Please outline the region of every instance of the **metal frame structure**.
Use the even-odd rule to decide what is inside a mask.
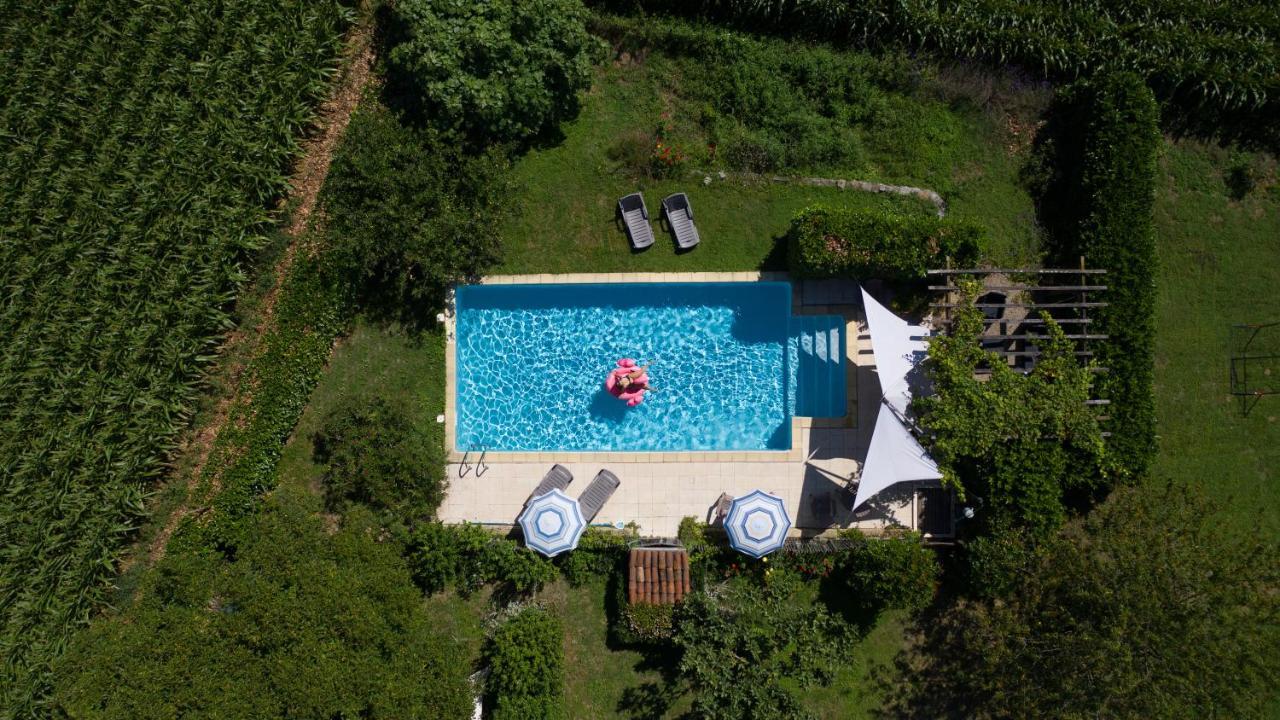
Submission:
[[[1280,322],[1237,324],[1232,326],[1233,333],[1238,337],[1244,337],[1243,342],[1235,343],[1230,362],[1230,394],[1240,398],[1241,417],[1247,417],[1263,396],[1280,394],[1280,374],[1274,377],[1269,374],[1270,368],[1264,368],[1263,377],[1271,378],[1267,384],[1259,387],[1250,387],[1249,367],[1251,363],[1275,364],[1280,368],[1280,351],[1268,351],[1256,352],[1252,344],[1265,329],[1280,333]],[[1257,374],[1253,376],[1256,383]]]
[[[1065,337],[1076,344],[1075,356],[1086,362],[1095,355],[1089,343],[1104,342],[1110,338],[1105,334],[1090,331],[1094,320],[1088,316],[1091,310],[1107,307],[1108,303],[1099,297],[1109,289],[1099,281],[1105,280],[1106,269],[1087,268],[1081,256],[1079,268],[1028,268],[1010,269],[988,268],[952,268],[949,258],[945,269],[928,270],[928,277],[942,280],[945,284],[929,285],[929,290],[942,296],[929,308],[940,313],[940,325],[949,332],[954,308],[964,307],[960,286],[953,279],[962,276],[971,276],[983,283],[976,307],[985,313],[985,326],[981,340],[984,349],[997,354],[1026,373],[1042,353],[1036,343],[1044,338],[1042,330],[1048,323],[1037,314],[1042,310],[1066,330]],[[1003,282],[992,275],[1008,278],[1034,276],[1035,283]],[[1092,406],[1109,406],[1110,400],[1092,399],[1087,402]],[[981,302],[992,293],[1005,298],[1000,302]],[[1093,366],[1093,371],[1104,374],[1108,368]],[[1102,415],[1099,420],[1107,420],[1110,416]]]

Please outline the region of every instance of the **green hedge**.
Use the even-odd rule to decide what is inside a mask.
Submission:
[[[1082,255],[1089,266],[1107,270],[1104,300],[1110,304],[1092,314],[1092,330],[1109,335],[1109,341],[1095,345],[1099,365],[1109,368],[1097,384],[1098,396],[1112,400],[1108,408],[1109,453],[1132,478],[1144,474],[1156,450],[1153,390],[1155,277],[1157,260],[1153,220],[1156,164],[1161,138],[1158,127],[1158,107],[1153,95],[1140,78],[1131,74],[1115,74],[1065,89],[1058,103],[1065,118],[1056,121],[1066,126],[1057,135],[1054,162],[1059,176],[1040,205],[1067,208],[1049,221],[1054,254],[1067,263]]]
[[[1159,109],[1151,91],[1134,75],[1111,76],[1098,83],[1092,98],[1081,182],[1088,209],[1080,226],[1080,249],[1091,266],[1108,269],[1106,299],[1110,305],[1099,312],[1097,329],[1111,337],[1101,347],[1097,361],[1111,370],[1101,381],[1102,395],[1110,399],[1110,453],[1136,476],[1145,473],[1156,449],[1153,393],[1155,285],[1157,262],[1153,214],[1157,157],[1161,141],[1158,125]]]
[[[492,708],[491,720],[561,720],[567,717],[564,694],[563,628],[558,617],[541,608],[528,608],[515,615],[498,628],[488,644],[485,655],[491,671],[486,684],[487,705]]]
[[[557,577],[555,564],[511,539],[502,537],[476,524],[450,525],[439,523],[422,523],[410,530],[405,551],[416,581],[425,592],[432,594],[455,585],[462,594],[468,594],[489,583],[505,583],[509,589],[521,594],[535,590]]]
[[[788,236],[789,267],[794,275],[802,277],[851,277],[907,281],[923,279],[930,268],[942,267],[949,256],[957,266],[972,266],[986,242],[986,230],[971,222],[920,216],[906,216],[875,210],[853,210],[813,206],[801,211],[792,221]]]

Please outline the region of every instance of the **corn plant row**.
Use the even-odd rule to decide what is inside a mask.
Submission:
[[[593,0],[596,5],[625,10],[639,6],[732,19],[755,26],[790,29],[873,44],[889,40],[937,50],[944,55],[1017,63],[1053,76],[1079,77],[1105,70],[1127,70],[1139,73],[1164,97],[1211,105],[1223,109],[1257,108],[1280,102],[1280,10],[1272,0],[1239,0],[1227,3],[1204,0],[1060,0],[1030,3],[1019,0],[697,0]]]
[[[218,338],[231,324],[229,309],[243,276],[241,264],[259,243],[301,133],[334,70],[350,12],[336,0],[154,0],[17,0],[0,17],[0,258],[0,499],[0,717],[25,717],[37,712],[51,665],[74,630],[102,603],[119,551],[143,517],[147,487],[163,470]]]

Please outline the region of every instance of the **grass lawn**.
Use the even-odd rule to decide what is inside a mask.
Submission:
[[[394,328],[379,327],[359,320],[350,334],[341,339],[294,432],[284,449],[278,469],[280,482],[310,487],[318,491],[323,469],[312,461],[312,437],[321,427],[329,414],[360,399],[378,397],[404,401],[413,419],[430,440],[443,446],[445,429],[434,420],[444,409],[445,378],[444,335],[435,329],[411,335]]]
[[[670,90],[677,73],[673,62],[654,51],[642,62],[601,66],[577,119],[564,125],[560,141],[529,153],[513,167],[518,189],[512,203],[519,213],[503,229],[506,259],[496,273],[545,273],[599,271],[690,271],[782,269],[785,258],[774,249],[796,211],[815,203],[853,207],[893,209],[908,213],[933,213],[933,206],[915,198],[737,178],[719,179],[715,167],[697,167],[674,179],[652,179],[633,172],[626,160],[611,159],[621,138],[651,137],[662,112],[673,110],[679,117],[681,99]],[[940,190],[948,202],[951,215],[980,220],[990,228],[993,242],[987,254],[1004,262],[1019,264],[1035,261],[1039,246],[1032,201],[1016,180],[1023,151],[1005,126],[967,101],[899,97],[905,114],[926,114],[947,131],[932,139],[916,156],[884,149],[861,167],[821,171],[822,176],[903,184]],[[689,194],[703,243],[691,253],[676,255],[672,239],[657,223],[662,197],[679,190]],[[654,247],[634,255],[614,218],[617,198],[636,190],[643,191],[658,240]]]
[[[1248,531],[1258,522],[1273,537],[1280,533],[1280,487],[1276,487],[1280,462],[1280,396],[1263,398],[1247,418],[1241,417],[1238,401],[1227,394],[1232,323],[1280,321],[1280,190],[1272,163],[1268,178],[1240,202],[1229,197],[1222,177],[1229,160],[1225,151],[1195,143],[1178,143],[1166,146],[1155,210],[1159,257],[1156,357],[1156,397],[1160,448],[1152,479],[1202,484],[1211,496],[1226,504],[1224,518],[1232,528]],[[1280,348],[1280,337],[1275,337],[1272,348]]]

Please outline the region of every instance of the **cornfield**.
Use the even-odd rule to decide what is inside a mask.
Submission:
[[[648,0],[642,4],[649,10],[661,5],[676,11],[734,19],[754,26],[799,30],[871,44],[887,41],[934,49],[944,55],[1016,63],[1052,76],[1079,77],[1107,70],[1133,71],[1143,76],[1160,96],[1223,109],[1259,108],[1280,103],[1280,10],[1274,0],[1046,0],[1034,3],[1023,0],[672,0]],[[637,0],[590,0],[593,5],[626,9],[640,4]]]
[[[229,309],[243,276],[241,264],[260,242],[300,135],[334,71],[351,11],[335,0],[9,0],[0,7],[0,659],[0,718],[38,714],[51,667],[71,635],[103,602],[119,553],[144,515],[144,498],[150,483],[163,471],[218,338],[231,324]]]

